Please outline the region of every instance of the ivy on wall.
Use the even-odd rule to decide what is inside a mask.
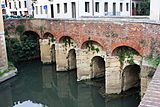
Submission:
[[[119,57],[120,62],[122,62],[126,59],[124,58],[129,58],[128,63],[131,65],[135,64],[133,59],[133,55],[138,55],[139,53],[135,50],[129,47],[120,47],[117,52],[117,54]]]
[[[23,35],[23,33],[25,29],[26,28],[22,25],[20,25],[16,27],[15,33],[16,33],[20,36],[20,40],[19,40],[16,38],[10,38],[10,36],[8,35],[6,35],[6,43],[7,50],[8,56],[8,60],[12,62],[23,60],[27,60],[37,57],[39,57],[39,43],[37,35],[31,34]],[[6,32],[4,33],[6,34]]]
[[[145,57],[146,60],[151,63],[154,67],[150,69],[150,71],[154,71],[155,73],[156,69],[160,63],[160,43],[159,45],[160,41],[158,38],[151,38],[150,52],[148,56]]]

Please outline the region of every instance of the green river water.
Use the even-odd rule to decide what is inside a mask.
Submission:
[[[98,87],[91,85],[84,84],[83,82],[77,82],[76,79],[76,70],[74,70],[67,72],[56,72],[56,66],[55,64],[49,65],[44,65],[39,61],[41,60],[34,60],[32,61],[22,62],[15,64],[18,69],[18,75],[15,77],[0,84],[0,107],[137,107],[140,101],[140,98],[138,94],[134,94],[130,96],[127,96],[115,99],[105,103],[105,99],[98,93],[99,87]]]

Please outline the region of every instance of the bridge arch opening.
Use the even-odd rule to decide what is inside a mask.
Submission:
[[[33,35],[32,39],[33,38],[35,38],[39,40],[40,36],[35,32],[30,30],[28,31],[23,32],[23,35],[27,35],[28,36]]]
[[[92,58],[90,66],[91,66],[91,78],[95,78],[104,77],[105,73],[105,63],[104,58],[103,58],[99,56],[96,56]]]
[[[135,64],[133,65],[129,65],[124,68],[122,74],[122,91],[125,91],[131,88],[135,87],[139,87],[140,85],[140,70],[141,70],[139,65]]]
[[[63,36],[59,39],[59,43],[64,43],[66,47],[67,46],[75,48],[77,47],[77,43],[74,41],[75,40],[68,36]]]
[[[28,47],[28,49],[26,49],[26,53],[30,54],[31,57],[33,58],[37,58],[38,57],[39,59],[40,55],[40,46],[39,41],[40,37],[36,32],[32,31],[25,31],[22,36],[20,36],[21,43],[25,44],[24,45],[23,47],[26,47],[24,48]],[[27,56],[29,57],[29,55]]]
[[[54,42],[55,40],[54,34],[53,36],[50,32],[47,32],[45,33],[43,38],[45,39],[49,39],[51,41],[49,42]]]
[[[71,70],[76,68],[76,53],[75,49],[70,49],[72,50],[69,50],[67,58],[68,60],[68,69]]]
[[[51,60],[52,62],[56,62],[56,56],[55,45],[54,41],[55,43],[55,39],[54,35],[53,35],[49,32],[47,32],[45,33],[43,38],[45,39],[49,39],[50,50]]]

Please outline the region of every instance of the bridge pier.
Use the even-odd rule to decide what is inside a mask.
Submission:
[[[125,91],[133,87],[137,87],[135,86],[139,85],[139,81],[140,77],[139,72],[140,72],[140,66],[139,66],[141,61],[141,57],[139,56],[133,56],[133,59],[135,63],[134,65],[130,65],[128,62],[128,58],[124,58],[126,59],[122,62],[120,61],[118,56],[109,56],[111,57],[106,57],[106,63],[105,80],[105,89],[106,89],[105,91],[107,94],[118,93],[118,94],[122,92],[123,91]],[[138,66],[139,68],[133,69],[133,66]]]
[[[59,43],[57,44],[56,45],[56,70],[59,71],[66,71],[71,70],[76,68],[76,50],[75,52],[76,45],[73,46],[65,45],[65,43]]]
[[[121,79],[121,65],[118,57],[116,56],[110,56],[112,57],[107,57],[106,60],[106,65],[105,80],[105,92],[108,94],[116,93],[120,93],[121,91],[122,81],[121,83],[122,79],[121,81],[122,77]]]
[[[100,77],[104,76],[105,68],[105,58],[106,52],[101,50],[101,51],[98,52],[94,51],[90,50],[92,51],[88,51],[87,49],[79,49],[76,51],[77,55],[76,54],[77,62],[77,81],[88,79],[94,78],[96,77]],[[99,57],[99,59],[95,60],[92,59],[95,57]],[[100,65],[103,63],[104,60],[104,68]],[[101,61],[100,59],[102,59],[102,63]],[[98,62],[100,63],[97,63]]]

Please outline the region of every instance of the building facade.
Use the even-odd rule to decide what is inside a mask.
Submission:
[[[136,15],[136,9],[138,9],[140,5],[140,0],[139,1],[135,0],[136,1],[128,0],[62,0],[64,1],[56,0],[38,0],[34,2],[34,14],[35,18],[71,18],[90,17],[96,17],[115,16],[119,16],[126,17],[134,15]]]
[[[160,5],[160,0],[151,0],[150,5],[150,19],[153,20],[160,20],[160,8],[159,3]]]
[[[4,28],[2,14],[2,10],[0,5],[0,70],[5,69],[8,67],[8,64],[6,50],[5,39],[4,32]]]
[[[3,10],[3,15],[5,15],[5,14],[9,16],[13,16],[14,15],[18,16],[27,15],[31,15],[32,13],[32,1],[30,0],[2,0],[1,2],[2,12]]]

